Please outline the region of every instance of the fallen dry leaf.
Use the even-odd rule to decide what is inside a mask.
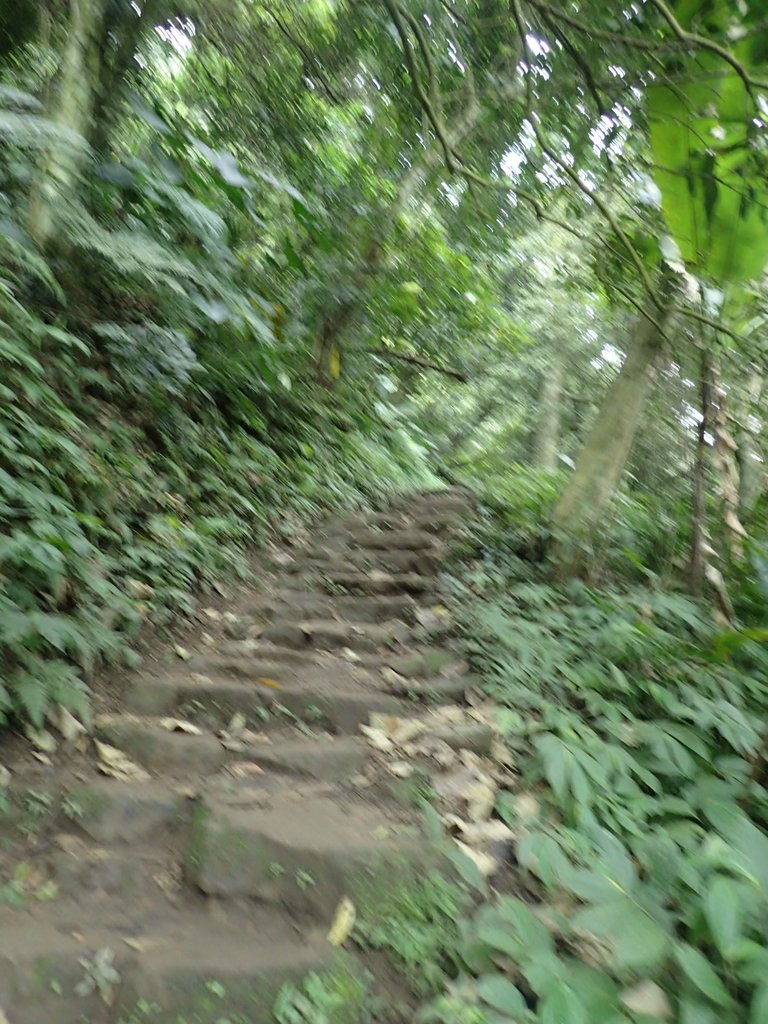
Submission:
[[[131,761],[124,752],[108,744],[93,740],[98,758],[97,768],[103,774],[121,781],[148,781],[150,777],[149,773],[143,768]]]
[[[346,660],[350,662],[355,663],[360,661],[360,655],[349,647],[341,648],[340,655]]]
[[[381,676],[388,688],[392,689],[396,692],[405,692],[411,688],[407,679],[389,666],[384,666],[381,670]]]
[[[227,766],[226,770],[235,778],[239,779],[256,776],[264,774],[264,769],[255,762],[239,762]]]
[[[167,717],[160,719],[160,726],[168,731],[181,733],[198,736],[202,734],[202,729],[190,722],[177,718]]]
[[[422,721],[415,719],[400,719],[391,736],[392,740],[399,746],[409,743],[426,732],[427,728],[426,724]]]
[[[415,769],[413,765],[406,761],[396,761],[389,763],[388,768],[392,774],[399,778],[407,778],[413,775]]]
[[[123,942],[130,948],[141,954],[158,945],[159,939],[123,937]]]
[[[445,705],[432,710],[430,716],[435,725],[454,725],[463,724],[467,721],[468,714],[466,709],[457,705]]]
[[[181,879],[170,871],[162,871],[152,876],[153,881],[165,895],[171,897],[178,893],[182,886]]]
[[[210,620],[215,622],[221,620],[222,616],[220,612],[213,608],[203,608],[203,614]]]
[[[186,648],[180,645],[175,645],[173,648],[175,654],[182,660],[187,661],[192,658],[192,653]]]
[[[13,775],[7,767],[0,765],[0,789],[7,788],[10,784]],[[0,1024],[2,1024],[1,1020]]]
[[[508,768],[515,768],[515,762],[513,756],[507,747],[498,737],[494,737],[491,742],[490,753],[491,758],[498,764]]]
[[[151,598],[155,592],[151,586],[139,580],[129,578],[126,582],[129,594],[135,599],[144,600]]]
[[[31,756],[39,762],[46,766],[52,766],[53,762],[49,755],[39,751],[33,751]]]
[[[466,857],[474,863],[484,877],[488,878],[494,874],[499,868],[499,863],[496,858],[489,853],[480,850],[474,849],[461,841],[455,840],[456,845]]]
[[[402,746],[408,743],[425,732],[427,727],[425,723],[417,718],[407,719],[396,716],[380,713],[371,713],[368,718],[371,727],[384,733],[395,745]]]
[[[517,795],[514,799],[514,806],[517,817],[521,822],[526,822],[537,819],[540,813],[540,806],[538,801],[530,794],[523,793]]]
[[[271,689],[278,690],[283,689],[283,685],[276,680],[266,677],[258,677],[255,681],[260,685]]]
[[[440,738],[429,736],[422,736],[417,742],[405,744],[403,749],[407,756],[412,757],[420,756],[431,759],[443,770],[453,767],[458,762],[458,753]]]
[[[49,731],[45,729],[36,729],[31,726],[27,726],[25,730],[25,735],[37,750],[41,751],[48,754],[54,753],[57,749],[58,745],[57,741]]]
[[[240,739],[226,736],[220,737],[220,741],[225,750],[235,753],[244,753],[248,748],[247,744]]]
[[[85,727],[73,714],[59,704],[55,717],[55,724],[65,741],[70,742],[76,741],[87,732]]]
[[[235,737],[239,736],[246,729],[247,721],[245,715],[241,712],[236,712],[232,717],[227,727],[227,732],[230,736]]]
[[[370,726],[361,725],[360,730],[365,736],[371,746],[380,751],[386,753],[392,752],[395,748],[393,743],[386,733],[379,729],[376,729]]]
[[[470,819],[474,822],[486,821],[490,816],[495,806],[497,792],[496,784],[489,778],[480,778],[472,785],[466,795],[467,809]]]
[[[634,1013],[663,1020],[669,1020],[672,1016],[672,1007],[664,991],[653,981],[647,979],[626,990],[620,996],[620,1002],[629,1010]]]
[[[446,815],[444,819],[447,824],[457,829],[461,834],[463,841],[474,848],[488,846],[494,843],[514,841],[515,833],[499,819],[492,819],[482,822],[468,822],[455,815]]]
[[[433,786],[438,795],[446,800],[463,800],[469,788],[477,778],[471,768],[461,767],[437,777],[433,781]]]
[[[334,946],[341,946],[348,939],[352,932],[356,921],[356,913],[355,906],[349,898],[343,897],[336,910],[332,924],[327,937],[329,943]]]

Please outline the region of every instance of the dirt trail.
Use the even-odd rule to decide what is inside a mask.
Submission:
[[[9,810],[0,829],[6,856],[24,860],[14,884],[22,905],[0,907],[0,1007],[12,1024],[119,1024],[144,1000],[154,1005],[151,1024],[213,1024],[222,1019],[268,1024],[280,986],[331,964],[335,953],[326,936],[341,898],[359,902],[386,890],[429,862],[432,854],[416,815],[369,767],[372,749],[360,732],[372,711],[412,717],[415,701],[449,704],[463,700],[465,667],[448,644],[437,645],[423,611],[436,603],[437,579],[449,536],[473,510],[469,494],[456,489],[409,497],[383,512],[328,521],[304,550],[278,556],[279,573],[269,595],[254,593],[230,612],[210,610],[210,637],[203,631],[175,663],[156,665],[126,679],[116,712],[97,716],[93,736],[126,755],[123,778],[106,777],[94,771],[99,754],[92,740],[81,754],[57,752],[47,767],[26,755],[13,769]],[[481,725],[443,730],[449,745],[482,749],[490,738]]]

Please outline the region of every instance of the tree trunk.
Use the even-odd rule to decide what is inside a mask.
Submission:
[[[762,490],[764,474],[756,440],[756,433],[751,424],[751,419],[760,399],[763,388],[763,376],[757,369],[753,368],[742,391],[743,396],[739,413],[739,428],[737,457],[740,473],[739,506],[740,517],[746,521]]]
[[[730,419],[727,408],[727,391],[720,381],[717,366],[713,363],[712,369],[713,407],[712,425],[714,434],[714,460],[723,506],[725,530],[730,558],[736,562],[742,561],[744,555],[743,544],[746,534],[739,516],[740,475],[736,456],[738,446],[729,429]]]
[[[104,12],[103,0],[69,0],[69,16],[60,66],[59,77],[51,108],[48,112],[50,119],[61,128],[85,139],[89,136],[100,71],[99,41]],[[31,236],[43,247],[50,239],[55,230],[55,212],[58,195],[76,188],[82,156],[75,148],[64,148],[54,143],[41,159],[39,184],[32,196],[29,209],[29,228]]]
[[[711,415],[711,356],[706,350],[702,355],[700,385],[701,418],[699,422],[693,478],[693,500],[691,548],[689,570],[689,590],[694,597],[702,597],[708,560],[706,554],[705,547],[707,535],[706,526],[706,477],[707,455],[707,436],[709,432]]]
[[[538,468],[554,472],[557,468],[560,442],[561,403],[564,372],[563,364],[560,354],[556,352],[550,365],[543,373],[540,394],[540,405],[534,445],[534,465]]]
[[[380,267],[387,233],[394,228],[427,176],[442,160],[442,149],[436,144],[417,162],[412,165],[401,180],[394,200],[381,221],[382,226],[375,232],[357,268],[352,275],[352,287],[348,298],[337,304],[328,312],[320,326],[315,343],[315,361],[319,376],[327,381],[334,352],[342,335],[350,325],[362,306],[369,280],[376,275]],[[451,145],[457,145],[471,133],[479,122],[483,112],[482,106],[474,100],[458,122],[451,135]]]
[[[576,461],[576,465],[555,506],[551,521],[554,538],[550,556],[563,575],[574,575],[583,570],[623,475],[635,436],[640,425],[651,387],[654,369],[662,348],[662,340],[657,326],[643,317],[638,322],[622,368],[606,394]]]

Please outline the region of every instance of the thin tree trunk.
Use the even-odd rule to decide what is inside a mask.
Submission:
[[[693,596],[701,597],[704,589],[707,560],[705,548],[706,540],[706,488],[707,436],[710,430],[711,408],[711,358],[708,351],[704,351],[702,355],[700,375],[700,410],[701,416],[697,433],[697,441],[693,477],[693,499],[691,548],[689,568],[689,590]]]
[[[561,355],[557,352],[542,376],[539,405],[539,412],[534,445],[534,463],[537,468],[552,471],[557,470],[560,441],[561,413],[561,405],[564,371]]]
[[[753,369],[749,376],[743,391],[743,398],[738,416],[739,424],[737,457],[740,473],[739,500],[739,513],[742,520],[747,519],[757,500],[762,489],[764,472],[755,440],[755,432],[752,428],[751,421],[763,390],[763,376],[758,370]]]
[[[739,470],[736,457],[737,444],[729,429],[729,418],[727,408],[727,391],[720,381],[717,368],[713,363],[712,374],[714,405],[712,421],[715,441],[714,452],[714,463],[717,471],[721,497],[723,502],[723,513],[729,553],[732,560],[737,562],[743,560],[743,541],[747,535],[739,517],[739,493],[740,489]]]
[[[662,349],[662,338],[656,325],[644,318],[638,320],[632,341],[620,372],[610,387],[588,432],[574,469],[555,506],[551,521],[554,538],[550,556],[563,575],[572,575],[582,571],[606,517],[625,469],[634,439],[640,425],[650,391],[656,364]]]
[[[58,82],[49,116],[58,126],[85,139],[89,135],[100,71],[100,56],[98,44],[104,11],[103,0],[69,0],[69,17],[61,60]],[[30,235],[42,246],[48,242],[55,230],[55,211],[59,195],[76,188],[82,156],[75,147],[63,148],[54,143],[41,159],[39,185],[33,192],[28,213]]]

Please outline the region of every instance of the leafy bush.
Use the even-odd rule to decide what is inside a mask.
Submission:
[[[131,639],[143,616],[162,624],[194,607],[194,592],[225,576],[247,574],[246,548],[289,520],[308,520],[325,509],[428,479],[425,458],[395,426],[370,413],[362,396],[348,388],[340,405],[313,384],[300,351],[278,351],[269,316],[272,305],[256,293],[260,270],[235,257],[227,217],[248,216],[250,183],[241,175],[232,186],[220,174],[233,158],[204,147],[183,127],[162,129],[173,162],[153,148],[145,161],[134,154],[57,198],[62,238],[44,254],[28,239],[22,218],[38,151],[54,143],[87,150],[84,140],[64,133],[44,117],[36,98],[7,88],[0,95],[4,148],[0,156],[0,628],[0,723],[12,716],[41,726],[47,712],[60,703],[87,714],[86,681],[101,662],[132,659]]]
[[[703,608],[683,595],[636,587],[595,590],[577,582],[557,587],[541,572],[497,554],[493,573],[478,569],[457,587],[468,651],[489,695],[498,703],[498,723],[519,761],[519,790],[501,794],[496,811],[517,831],[517,860],[532,901],[506,896],[483,907],[471,923],[462,950],[464,967],[475,981],[463,986],[460,1006],[503,1020],[569,1024],[675,1019],[684,1024],[763,1022],[767,1010],[768,860],[765,724],[768,713],[768,659],[763,628],[716,629]]]
[[[467,894],[463,889],[437,872],[430,872],[422,878],[409,883],[383,901],[375,902],[357,926],[355,935],[363,945],[387,952],[417,995],[423,997],[439,991],[448,976],[454,973],[453,957],[459,938],[458,922],[467,905]]]

